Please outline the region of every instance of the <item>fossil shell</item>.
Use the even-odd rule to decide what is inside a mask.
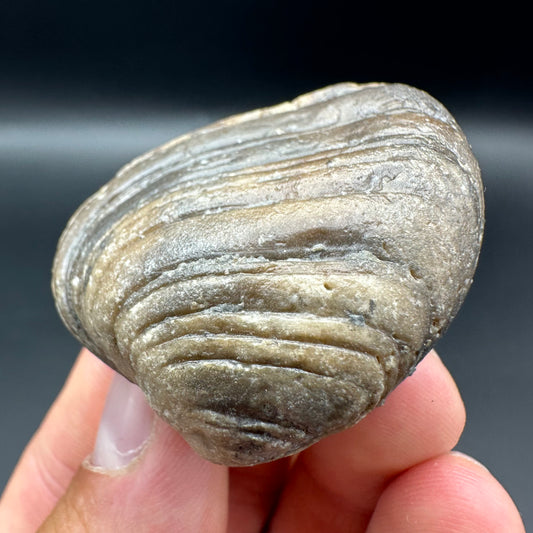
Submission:
[[[62,235],[54,263],[53,290],[59,312],[70,331],[90,350],[143,389],[156,412],[174,426],[200,454],[219,464],[246,465],[269,461],[298,452],[327,435],[353,425],[383,401],[387,394],[410,373],[455,316],[471,283],[481,243],[483,224],[483,197],[479,169],[463,133],[443,106],[424,92],[404,85],[343,83],[304,95],[291,102],[231,117],[178,138],[134,160],[78,209]]]

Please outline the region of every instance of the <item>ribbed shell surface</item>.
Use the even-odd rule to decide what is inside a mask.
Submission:
[[[94,353],[144,390],[152,407],[181,433],[197,451],[212,461],[235,466],[269,461],[297,452],[329,434],[351,426],[377,406],[394,387],[410,373],[454,317],[472,281],[483,232],[483,199],[479,168],[459,127],[444,107],[426,93],[404,85],[344,83],[306,94],[288,103],[231,117],[179,138],[140,157],[120,170],[116,177],[83,204],[70,221],[60,241],[54,265],[53,290],[60,315],[71,332]]]

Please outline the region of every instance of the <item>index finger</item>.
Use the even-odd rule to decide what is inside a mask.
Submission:
[[[292,531],[290,524],[298,524],[302,531],[364,531],[379,498],[386,485],[394,476],[416,464],[449,451],[456,445],[465,424],[465,410],[457,388],[451,376],[435,352],[431,352],[419,365],[414,375],[404,381],[387,399],[385,405],[376,409],[356,426],[327,438],[300,454],[281,499],[273,526],[274,531]]]

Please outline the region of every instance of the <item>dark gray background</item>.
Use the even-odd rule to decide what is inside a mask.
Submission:
[[[0,488],[6,483],[20,453],[59,390],[79,348],[61,324],[53,306],[49,286],[51,264],[58,236],[73,210],[132,157],[179,134],[226,115],[277,102],[337,81],[400,81],[420,87],[437,97],[453,112],[466,133],[479,160],[486,188],[486,235],[476,279],[466,302],[438,349],[456,379],[466,404],[469,419],[459,448],[484,462],[515,499],[527,525],[533,526],[533,462],[530,455],[533,438],[532,348],[533,198],[533,81],[521,19],[500,11],[482,22],[450,7],[445,13],[415,14],[406,8],[390,14],[342,2],[268,2],[158,2],[156,7],[144,2],[26,2],[0,4],[0,284],[0,428]]]

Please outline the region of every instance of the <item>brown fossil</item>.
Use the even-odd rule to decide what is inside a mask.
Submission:
[[[404,85],[342,83],[304,95],[291,102],[231,117],[176,139],[134,160],[78,209],[62,235],[54,264],[53,291],[62,320],[82,344],[143,389],[156,412],[174,426],[200,454],[219,464],[246,465],[269,461],[297,452],[327,435],[353,425],[375,407],[415,368],[458,311],[473,278],[483,232],[483,197],[479,169],[463,133],[443,106],[424,92]]]

